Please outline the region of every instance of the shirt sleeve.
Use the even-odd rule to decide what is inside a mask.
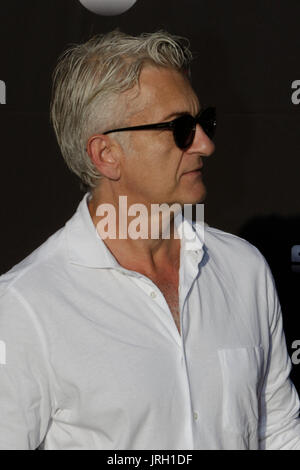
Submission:
[[[49,377],[49,364],[46,358],[46,348],[45,341],[42,336],[37,317],[23,297],[13,288],[0,295],[0,450],[32,450],[38,448],[47,432],[53,407]]]
[[[283,325],[281,309],[276,290],[274,280],[268,266],[266,266],[267,294],[270,316],[270,346],[267,370],[261,396],[261,415],[259,431],[260,443],[260,448],[268,450],[293,450],[300,449],[300,439],[299,398],[296,389],[289,377],[292,366],[287,350],[285,337],[283,329]]]

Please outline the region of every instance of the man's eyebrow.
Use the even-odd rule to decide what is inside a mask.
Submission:
[[[173,112],[169,114],[162,119],[162,121],[165,121],[173,117],[178,117],[183,115],[190,114],[188,111],[176,111],[178,112]]]
[[[187,115],[187,114],[190,115],[192,114],[188,111],[176,111],[178,112],[173,112],[169,114],[165,117],[163,118],[162,122],[166,121],[172,118],[173,117],[175,118],[180,116]],[[197,115],[199,112],[198,110]]]

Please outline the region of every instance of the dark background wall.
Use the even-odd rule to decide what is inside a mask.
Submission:
[[[195,58],[193,65],[193,84],[203,105],[217,105],[218,111],[217,151],[206,163],[205,172],[208,194],[205,204],[205,219],[209,224],[247,239],[259,248],[269,262],[275,278],[282,306],[287,343],[293,366],[292,378],[300,392],[300,314],[298,292],[300,285],[300,269],[291,264],[300,260],[300,49],[299,21],[300,15],[300,0],[209,0],[138,0],[130,10],[119,16],[100,16],[89,11],[77,0],[53,0],[49,1],[27,0],[16,2],[0,2],[0,104],[1,198],[0,212],[1,232],[0,274],[5,272],[31,252],[71,217],[82,197],[77,178],[68,171],[60,154],[49,120],[51,74],[58,56],[70,43],[86,41],[92,34],[106,32],[117,27],[126,32],[133,34],[163,29],[189,38]],[[290,254],[294,245],[294,259]]]

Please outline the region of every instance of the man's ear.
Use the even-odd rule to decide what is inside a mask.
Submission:
[[[106,177],[113,180],[118,180],[120,177],[120,173],[119,156],[120,150],[117,145],[109,136],[103,135],[94,135],[89,138],[87,145],[87,152],[93,163],[101,174]]]

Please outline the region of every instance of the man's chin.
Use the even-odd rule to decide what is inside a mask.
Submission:
[[[203,184],[201,191],[190,191],[189,194],[187,194],[185,195],[183,204],[193,204],[191,205],[203,203],[205,201],[207,193],[206,188]]]

